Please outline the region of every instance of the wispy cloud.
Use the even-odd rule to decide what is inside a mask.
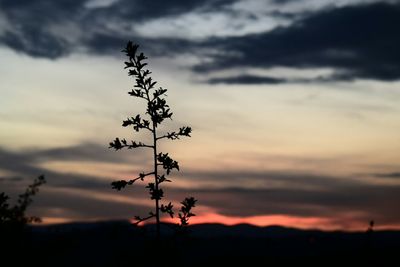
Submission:
[[[400,178],[400,172],[393,172],[391,173],[385,173],[375,174],[376,177],[385,178]]]
[[[304,68],[334,68],[337,72],[325,79],[340,80],[350,80],[359,78],[391,81],[399,79],[400,67],[396,59],[399,55],[398,47],[400,42],[400,38],[394,34],[400,21],[400,5],[378,4],[355,6],[325,10],[312,14],[288,27],[278,28],[269,32],[238,37],[214,39],[209,41],[209,46],[218,47],[222,51],[230,51],[216,56],[209,64],[203,64],[196,67],[196,71],[215,71],[238,67],[247,67],[272,68],[278,66]],[[259,82],[263,84],[264,80],[260,78]],[[254,82],[255,78],[246,80]]]
[[[242,76],[238,76],[223,78],[212,78],[208,80],[209,85],[210,84],[277,84],[286,83],[287,81],[288,80],[278,78],[270,77],[264,77],[249,75],[240,75]]]

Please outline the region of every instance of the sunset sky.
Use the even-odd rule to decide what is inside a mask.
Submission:
[[[178,204],[186,195],[198,198],[194,222],[249,223],[261,226],[279,224],[293,227],[349,230],[366,229],[370,220],[375,220],[377,228],[400,228],[400,1],[344,0],[206,0],[199,1],[166,0],[0,0],[0,189],[15,198],[37,175],[44,174],[47,180],[28,213],[43,217],[45,223],[94,220],[129,219],[136,215],[146,215],[153,205],[143,184],[134,185],[120,192],[111,189],[110,181],[133,178],[152,167],[151,154],[143,150],[114,152],[107,146],[116,136],[140,141],[149,138],[121,126],[123,120],[142,111],[144,106],[126,93],[135,85],[124,69],[124,54],[120,52],[129,40],[139,44],[141,49],[149,58],[149,68],[158,85],[168,89],[168,101],[174,113],[173,121],[167,122],[161,130],[166,131],[185,125],[193,126],[192,138],[163,142],[161,148],[180,163],[181,171],[170,176],[173,181],[166,189],[166,199]]]

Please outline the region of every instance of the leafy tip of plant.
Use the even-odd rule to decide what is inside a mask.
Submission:
[[[119,191],[123,188],[125,188],[128,183],[127,181],[123,180],[118,180],[120,181],[115,181],[111,183],[112,187],[112,189],[115,189]]]

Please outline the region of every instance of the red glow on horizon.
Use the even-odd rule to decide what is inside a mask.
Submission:
[[[240,224],[248,224],[257,226],[261,227],[273,225],[306,229],[309,228],[318,228],[328,230],[332,228],[327,225],[327,220],[320,218],[309,218],[295,217],[283,215],[273,215],[253,216],[247,217],[227,216],[215,213],[208,213],[190,218],[190,224],[198,224],[217,223],[226,225],[230,226]],[[167,219],[166,222],[176,222],[176,220],[172,219]],[[324,226],[322,227],[316,227],[318,226]]]
[[[362,222],[358,221],[348,222],[344,225],[338,224],[337,221],[328,218],[310,217],[300,217],[284,215],[267,215],[243,217],[233,216],[227,216],[215,213],[206,213],[201,215],[190,218],[190,224],[199,224],[216,223],[230,226],[240,224],[248,224],[262,227],[275,225],[280,226],[293,228],[306,229],[333,230],[356,231],[364,231],[368,228],[367,222]],[[375,228],[377,229],[400,229],[400,225],[382,225]],[[165,222],[176,223],[176,219],[169,219],[162,220]]]
[[[349,222],[348,217],[346,220],[346,225],[337,223],[337,220],[327,218],[309,217],[300,217],[284,215],[268,215],[244,217],[234,216],[227,216],[215,213],[209,212],[190,218],[189,222],[191,225],[196,224],[210,224],[215,223],[229,226],[241,224],[248,224],[262,227],[276,225],[286,227],[304,229],[316,229],[330,231],[334,230],[349,231],[365,231],[368,227],[368,222],[362,222],[355,220]],[[48,217],[43,217],[43,224],[46,225],[57,224],[72,223],[76,220],[70,218]],[[373,229],[380,230],[400,230],[400,225],[378,225]],[[169,223],[178,223],[177,219],[166,218],[161,221]],[[80,222],[92,222],[103,221],[105,220],[94,219],[92,220],[77,220]],[[141,222],[139,226],[143,225],[148,222]],[[131,219],[131,223],[135,223],[135,220]],[[154,221],[149,222],[147,223],[154,223]]]

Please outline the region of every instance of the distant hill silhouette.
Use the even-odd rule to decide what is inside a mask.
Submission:
[[[340,266],[352,264],[356,266],[398,266],[399,261],[398,252],[400,248],[400,231],[375,231],[371,236],[364,232],[327,232],[315,230],[302,230],[277,226],[259,227],[243,224],[232,226],[227,226],[219,224],[190,225],[188,233],[179,235],[167,225],[163,225],[161,229],[162,237],[162,252],[159,256],[161,266],[237,266],[240,262],[244,266]],[[136,227],[125,221],[113,221],[93,223],[72,223],[56,225],[29,226],[26,230],[26,236],[18,251],[24,257],[12,257],[14,264],[9,266],[19,266],[23,264],[30,266],[83,266],[159,266],[155,260],[153,265],[149,264],[150,251],[154,248],[155,240],[154,235],[155,225],[147,225],[143,227]],[[11,252],[7,251],[7,246],[3,244],[2,253],[11,257]]]

